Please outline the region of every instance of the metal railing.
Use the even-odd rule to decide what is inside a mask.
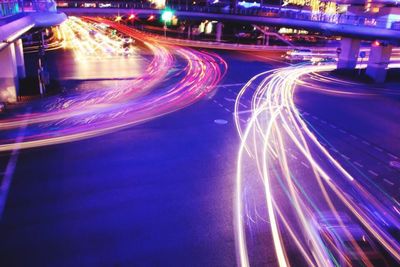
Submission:
[[[6,0],[0,0],[0,17],[5,17],[9,16],[14,15],[20,12],[20,6],[18,1],[16,0],[4,1]]]
[[[306,10],[302,10],[294,8],[290,8],[275,6],[265,6],[254,8],[237,8],[235,9],[227,7],[184,5],[169,5],[168,7],[177,11],[198,12],[205,13],[224,14],[248,16],[255,16],[275,18],[282,18],[308,21],[312,21],[339,24],[373,27],[400,30],[400,21],[390,21],[380,18],[375,15],[367,16],[360,16],[341,13],[343,14],[333,14],[331,15],[320,12],[313,12]],[[114,1],[110,2],[102,1],[67,1],[58,1],[59,7],[68,8],[101,8],[105,9],[109,8],[126,9],[144,9],[157,10],[155,6],[149,3],[133,2],[120,2]]]
[[[55,12],[57,7],[56,3],[52,0],[30,0],[26,1],[22,0],[0,0],[0,18],[5,17],[11,16],[22,12]]]
[[[56,12],[56,6],[57,8],[55,1],[51,0],[36,0],[26,1],[27,0],[23,1],[23,11],[26,12]]]

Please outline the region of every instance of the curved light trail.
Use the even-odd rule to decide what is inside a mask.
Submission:
[[[77,60],[88,60],[93,57],[98,59],[114,53],[120,48],[123,40],[93,26],[93,23],[100,23],[142,43],[146,49],[152,53],[152,59],[141,76],[121,82],[118,86],[73,94],[58,98],[56,102],[50,98],[50,104],[46,104],[44,110],[33,111],[29,114],[22,114],[0,121],[0,128],[2,132],[0,144],[0,151],[7,151],[16,148],[28,148],[74,141],[95,136],[147,121],[181,109],[201,99],[213,91],[224,75],[227,67],[223,59],[214,54],[180,47],[176,47],[158,44],[157,40],[123,25],[104,19],[96,19],[84,20],[73,18],[60,27],[67,45],[74,50]],[[18,130],[22,126],[26,128],[23,142],[15,142]],[[95,28],[97,34],[92,34]],[[178,69],[173,73],[172,68]]]
[[[376,193],[369,190],[364,186],[362,179],[349,170],[326,149],[295,105],[294,100],[294,92],[297,85],[305,85],[314,90],[328,90],[311,82],[305,82],[301,78],[306,75],[312,80],[327,79],[331,81],[335,79],[318,73],[334,70],[335,66],[329,65],[314,66],[306,65],[298,65],[262,73],[252,78],[239,92],[235,105],[235,121],[241,140],[237,161],[234,220],[238,261],[241,266],[250,266],[252,260],[249,255],[252,247],[246,235],[255,223],[247,217],[253,213],[249,208],[247,194],[244,193],[245,188],[263,187],[262,193],[254,189],[253,195],[259,194],[259,204],[266,208],[265,216],[273,239],[275,254],[279,266],[297,265],[291,262],[286,253],[295,247],[303,256],[305,262],[311,266],[338,266],[337,258],[342,259],[347,264],[351,264],[351,260],[342,247],[336,247],[339,257],[333,257],[326,244],[322,243],[323,227],[343,231],[343,238],[349,240],[357,255],[357,259],[367,266],[373,266],[376,255],[372,256],[363,250],[350,227],[345,211],[358,220],[351,220],[351,226],[360,225],[392,255],[396,260],[400,261],[400,243],[390,232],[389,226],[399,230],[399,203],[388,196],[385,203],[378,201]],[[245,96],[252,96],[251,114],[240,109]],[[257,170],[258,175],[246,175],[249,169]],[[371,208],[367,209],[359,203],[369,203]],[[379,218],[385,218],[387,225],[383,225]],[[330,94],[341,93],[330,89]],[[284,237],[283,232],[289,233],[289,237]],[[330,222],[330,217],[334,218],[334,223]],[[247,120],[247,124],[240,123]]]

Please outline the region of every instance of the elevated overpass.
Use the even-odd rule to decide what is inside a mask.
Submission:
[[[206,19],[219,21],[216,33],[216,39],[220,41],[222,30],[221,23],[226,23],[232,21],[253,24],[295,28],[318,32],[328,35],[342,36],[341,46],[338,50],[339,56],[338,69],[351,69],[356,67],[360,51],[360,40],[379,40],[371,48],[369,60],[366,73],[377,82],[384,82],[393,46],[400,45],[400,8],[390,6],[375,14],[354,13],[355,9],[344,14],[327,15],[322,13],[313,13],[308,11],[272,6],[265,6],[255,9],[229,9],[206,7],[194,7],[190,5],[184,6],[171,6],[175,15],[182,19]],[[160,16],[163,10],[151,8],[151,6],[142,3],[128,2],[80,1],[72,1],[60,2],[64,7],[59,9],[68,14],[91,16],[121,15],[127,15],[134,14],[138,17],[144,17],[152,15]]]
[[[181,19],[202,19],[215,20],[223,22],[242,22],[244,23],[303,29],[316,32],[320,32],[327,35],[335,35],[347,37],[358,38],[365,40],[385,40],[396,44],[400,43],[400,28],[392,27],[392,24],[387,27],[387,20],[380,21],[375,19],[374,26],[366,17],[351,15],[345,15],[319,16],[306,11],[297,11],[293,9],[288,9],[276,7],[270,7],[259,10],[239,10],[233,13],[227,13],[227,11],[221,9],[203,8],[183,10],[184,8],[176,6],[172,7],[175,15]],[[119,14],[124,15],[134,14],[139,17],[145,17],[151,15],[160,16],[163,10],[157,9],[151,9],[146,6],[137,5],[128,3],[121,3],[118,8],[113,7],[105,8],[100,8],[100,2],[91,2],[86,1],[83,3],[91,3],[95,7],[80,7],[83,1],[68,1],[68,7],[59,8],[59,10],[72,15],[85,15],[102,16]]]
[[[16,102],[19,88],[19,79],[25,77],[25,66],[23,52],[23,46],[21,36],[34,27],[46,27],[60,24],[68,17],[63,13],[56,10],[55,2],[51,1],[39,1],[25,2],[26,5],[20,6],[18,1],[4,1],[0,0],[0,5],[3,5],[0,10],[8,12],[2,12],[0,18],[0,63],[1,67],[0,76],[0,102]]]

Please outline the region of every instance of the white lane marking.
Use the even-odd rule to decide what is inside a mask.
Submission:
[[[235,99],[224,97],[224,99],[228,102],[236,102],[236,99]]]
[[[376,177],[379,175],[375,172],[371,170],[368,170],[369,173]]]
[[[361,142],[366,145],[370,145],[370,143],[364,140]]]
[[[398,159],[398,157],[390,153],[388,153],[386,154],[395,159]]]
[[[344,130],[342,129],[341,129],[338,131],[344,134],[348,133]]]
[[[350,136],[354,139],[359,139],[354,135],[350,134]]]
[[[239,103],[240,105],[247,109],[248,107],[248,106],[242,103]]]
[[[390,185],[393,186],[394,184],[395,183],[385,178],[384,181]]]
[[[230,84],[223,84],[215,86],[218,88],[221,87],[223,88],[226,87],[234,87],[239,86],[243,86],[247,83],[234,83]]]
[[[290,154],[292,158],[297,159],[298,159],[295,155],[291,153],[292,154]]]
[[[228,108],[224,108],[227,112],[231,112]]]
[[[382,151],[384,150],[376,146],[374,146],[375,149],[380,152],[384,152]]]
[[[338,127],[334,126],[336,125],[330,124],[330,128],[331,127],[335,129]]]
[[[17,138],[15,139],[15,143],[16,145],[12,151],[11,154],[9,161],[8,161],[2,182],[0,186],[0,221],[3,216],[3,214],[5,207],[8,194],[13,178],[19,154],[20,143],[23,141],[24,137],[24,133],[27,126],[27,124],[24,124],[19,130]],[[30,113],[30,111],[27,112]]]
[[[311,168],[307,165],[309,164],[304,163],[306,162],[301,161],[301,164],[307,168]]]
[[[354,164],[355,165],[359,167],[362,168],[364,167],[361,163],[355,161],[353,162]]]
[[[340,155],[347,160],[351,159],[347,156],[343,154]]]
[[[389,165],[394,168],[400,169],[400,162],[396,161],[391,161],[390,160]]]
[[[235,96],[236,98],[238,96],[238,92],[232,91],[232,92]]]
[[[228,121],[223,119],[216,119],[215,118],[214,123],[222,125],[224,125],[228,123]]]
[[[250,109],[248,110],[240,111],[235,114],[242,114],[254,112],[252,111],[254,110]]]

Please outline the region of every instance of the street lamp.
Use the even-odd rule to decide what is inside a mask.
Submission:
[[[119,15],[115,18],[115,22],[118,22],[119,23],[122,19],[123,18]]]
[[[161,15],[161,19],[164,23],[164,36],[166,39],[167,23],[170,23],[173,18],[174,14],[174,12],[173,11],[169,9],[165,9],[162,13]]]

